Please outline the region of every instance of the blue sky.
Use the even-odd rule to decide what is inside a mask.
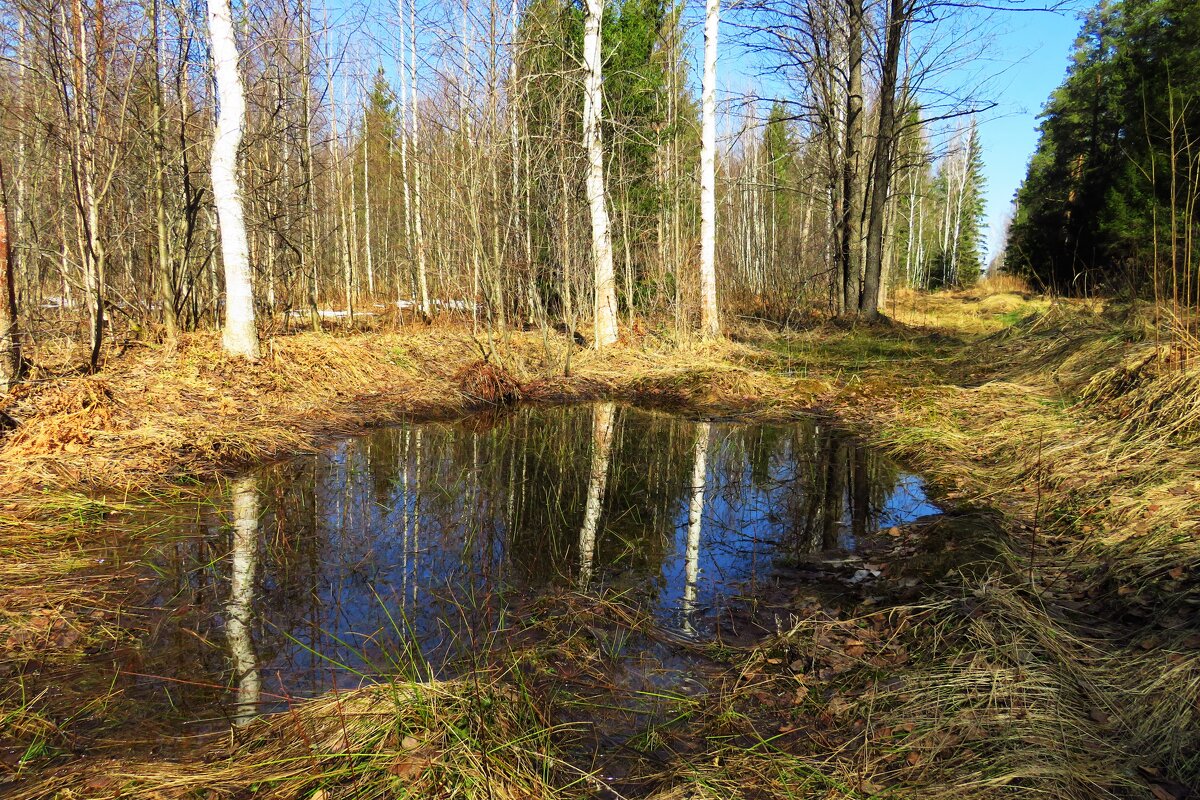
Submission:
[[[1037,142],[1037,117],[1049,95],[1063,80],[1080,22],[1075,12],[1061,14],[1041,13],[1013,14],[1004,31],[997,34],[991,55],[1003,71],[996,81],[995,99],[1000,105],[980,118],[980,129],[987,181],[986,200],[986,224],[989,259],[999,245],[998,238],[1014,194],[1024,176],[1029,159]]]

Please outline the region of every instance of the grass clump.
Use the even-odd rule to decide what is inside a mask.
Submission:
[[[288,711],[255,720],[234,731],[233,739],[211,739],[183,759],[83,759],[10,795],[13,800],[84,796],[98,800],[122,797],[193,798],[321,798],[325,800],[384,798],[461,798],[465,800],[532,800],[559,796],[552,786],[562,767],[553,755],[552,731],[528,697],[495,681],[481,684],[477,678],[470,682],[392,683],[332,694],[296,705]]]

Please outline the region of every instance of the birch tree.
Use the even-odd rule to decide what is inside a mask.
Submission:
[[[211,179],[214,201],[217,211],[225,276],[226,314],[223,336],[224,347],[230,354],[250,359],[258,359],[259,345],[255,321],[251,272],[243,207],[237,171],[237,158],[245,121],[245,97],[240,71],[229,0],[208,0],[208,19],[215,80],[219,107],[211,157]]]
[[[416,68],[417,52],[417,32],[415,2],[410,5],[410,49],[409,76],[410,84],[408,98],[411,105],[409,109],[410,136],[412,146],[413,168],[413,201],[412,219],[416,237],[417,275],[418,291],[421,314],[428,323],[432,318],[432,308],[428,286],[425,238],[422,223],[422,192],[419,133],[417,113],[418,89]],[[404,10],[401,3],[401,15]]]
[[[601,135],[602,89],[601,25],[603,12],[603,0],[586,0],[584,39],[584,61],[586,70],[583,118],[583,133],[587,159],[586,193],[590,211],[592,232],[592,249],[594,264],[594,347],[598,349],[618,341],[617,306],[610,220],[607,208]]]
[[[716,141],[716,67],[719,21],[719,0],[706,0],[704,63],[702,85],[701,184],[701,245],[700,268],[701,302],[701,326],[704,337],[716,337],[720,335],[720,327],[717,302],[715,262],[716,240],[716,200],[715,181]]]

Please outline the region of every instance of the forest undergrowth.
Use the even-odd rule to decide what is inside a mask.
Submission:
[[[800,331],[744,324],[722,342],[680,341],[665,331],[627,330],[621,346],[596,354],[553,332],[520,332],[489,342],[460,327],[275,338],[261,363],[247,368],[222,356],[215,336],[186,337],[178,347],[133,346],[94,376],[55,375],[51,365],[4,410],[19,423],[0,448],[0,556],[2,673],[0,771],[18,797],[570,797],[1148,797],[1181,800],[1200,789],[1200,375],[1185,346],[1156,328],[1143,308],[986,291],[899,296],[885,307],[894,320],[867,327],[825,322]],[[254,462],[312,450],[330,437],[404,418],[448,418],[487,408],[500,396],[534,403],[614,397],[702,414],[780,419],[814,410],[826,413],[926,478],[947,516],[880,535],[874,560],[887,565],[870,591],[842,585],[839,602],[800,589],[746,608],[748,635],[700,650],[709,691],[650,698],[655,709],[629,714],[639,728],[622,739],[621,779],[602,787],[598,776],[612,767],[587,762],[589,720],[632,700],[614,696],[612,675],[623,667],[610,642],[662,635],[616,599],[552,597],[459,680],[439,684],[404,674],[393,684],[313,700],[253,724],[241,738],[205,738],[159,756],[95,744],[121,717],[125,699],[102,679],[82,680],[72,670],[107,653],[139,647],[122,607],[135,573],[95,568],[107,537],[137,537],[118,523],[126,506],[183,492]],[[917,587],[901,566],[930,539],[971,554],[940,568]]]

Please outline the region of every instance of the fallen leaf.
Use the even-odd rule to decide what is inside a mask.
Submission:
[[[398,756],[389,767],[389,771],[399,778],[411,780],[421,775],[432,763],[432,759],[427,754],[416,753]]]

